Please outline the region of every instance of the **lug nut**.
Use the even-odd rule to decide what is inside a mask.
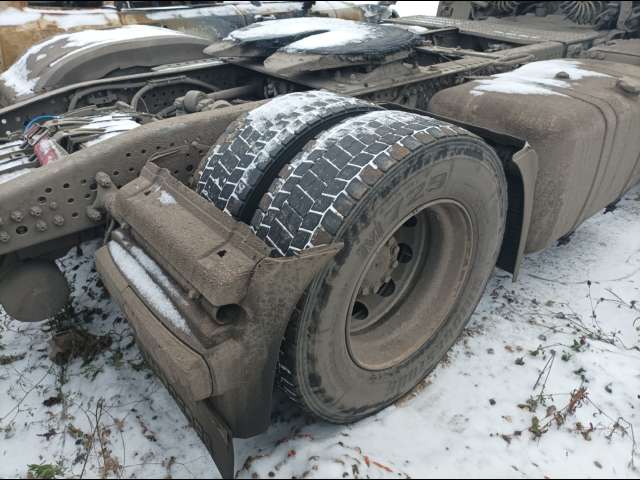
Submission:
[[[21,223],[24,219],[24,214],[20,211],[16,210],[11,213],[11,220],[12,220],[17,223]]]
[[[58,227],[62,227],[65,223],[65,221],[64,217],[60,215],[55,215],[57,216],[54,216],[52,221],[54,225]]]
[[[40,220],[36,222],[36,229],[41,232],[45,232],[48,230],[48,226],[46,222],[42,220]]]
[[[39,207],[35,206],[30,208],[29,213],[32,217],[40,217],[42,214],[42,209]]]
[[[1,232],[0,233],[0,243],[8,243],[10,240],[10,236],[7,232],[3,231]]]

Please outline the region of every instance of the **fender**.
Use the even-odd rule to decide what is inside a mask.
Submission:
[[[102,78],[122,72],[143,71],[159,65],[203,59],[205,55],[201,51],[209,44],[208,40],[179,32],[152,26],[138,25],[106,30],[91,30],[56,36],[31,48],[0,76],[0,100],[3,105],[9,105],[39,93],[69,85]]]

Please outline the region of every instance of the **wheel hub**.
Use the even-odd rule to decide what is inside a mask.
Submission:
[[[391,237],[379,250],[364,279],[361,287],[360,294],[364,296],[376,294],[385,284],[391,281],[393,271],[399,266],[398,257],[400,251],[400,247],[395,237]]]
[[[414,210],[412,216],[399,220],[370,252],[362,267],[360,279],[353,288],[347,332],[350,353],[355,362],[367,370],[383,370],[404,361],[426,344],[446,321],[469,271],[469,259],[472,252],[472,229],[467,210],[460,204],[452,200],[439,200],[423,207],[418,211]]]

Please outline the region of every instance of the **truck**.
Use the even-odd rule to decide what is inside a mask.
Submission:
[[[340,1],[296,2],[224,2],[218,1],[188,2],[118,1],[105,2],[69,1],[12,1],[0,3],[0,72],[4,71],[0,76],[0,106],[10,105],[32,95],[83,81],[143,72],[162,65],[204,59],[203,48],[213,41],[222,39],[235,29],[265,20],[314,16],[376,22],[394,15],[388,6],[371,2],[356,4]]]
[[[589,217],[613,204],[640,180],[640,3],[621,2],[441,2],[437,15],[394,18],[367,23],[331,18],[292,18],[257,23],[235,31],[204,49],[214,59],[164,66],[153,71],[80,82],[39,94],[1,109],[0,184],[0,305],[18,321],[43,321],[67,303],[68,287],[54,260],[88,238],[104,239],[95,262],[105,287],[123,310],[147,359],[201,437],[224,477],[234,476],[233,438],[257,436],[269,427],[274,385],[318,419],[338,424],[356,422],[396,402],[430,374],[462,332],[496,266],[517,278],[523,257],[567,238]]]

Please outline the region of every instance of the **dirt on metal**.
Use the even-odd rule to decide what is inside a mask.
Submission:
[[[12,314],[26,322],[46,318],[67,296],[57,284],[53,261],[85,239],[99,237],[106,241],[97,254],[97,267],[109,292],[121,305],[146,356],[195,427],[225,476],[234,475],[233,437],[250,438],[269,427],[273,383],[318,417],[336,423],[355,421],[392,403],[425,377],[443,357],[473,311],[495,264],[517,277],[524,254],[538,251],[570,235],[590,216],[615,204],[640,178],[640,71],[638,67],[639,2],[441,2],[438,17],[417,16],[366,23],[332,19],[285,19],[250,25],[207,47],[208,58],[63,85],[20,99],[0,111],[0,299]],[[40,268],[46,281],[33,285]],[[431,312],[423,324],[419,312]]]

